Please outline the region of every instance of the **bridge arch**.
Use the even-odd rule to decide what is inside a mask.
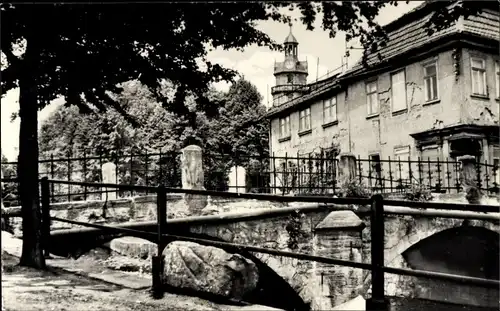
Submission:
[[[393,247],[400,253],[390,258],[386,258],[386,265],[391,267],[412,269],[462,275],[482,278],[499,279],[499,269],[498,265],[499,255],[500,232],[497,224],[492,222],[476,221],[454,221],[454,225],[447,229],[437,228],[428,230],[427,234],[416,232]],[[386,284],[385,292],[387,296],[396,297],[398,305],[394,310],[403,310],[415,308],[425,309],[440,307],[431,303],[454,303],[466,305],[472,308],[498,308],[499,294],[497,289],[491,289],[448,281],[442,281],[429,278],[412,277],[390,274],[386,274],[385,280]],[[368,275],[365,284],[365,288],[370,290],[371,279]],[[405,297],[411,299],[401,299]],[[455,310],[452,306],[450,310]]]
[[[256,290],[250,296],[245,299],[247,302],[274,307],[278,309],[300,311],[306,311],[310,310],[310,305],[303,300],[290,284],[271,267],[261,259],[250,252],[233,247],[219,246],[227,252],[237,253],[253,261],[259,269],[259,279]],[[126,236],[128,234],[97,231],[87,232],[80,232],[76,231],[71,234],[66,234],[62,233],[51,236],[50,250],[52,254],[65,257],[70,256],[76,259],[83,254],[93,249],[103,245],[116,238]],[[233,242],[208,234],[191,232],[185,228],[176,228],[171,225],[170,229],[174,235],[178,235],[221,242]],[[148,235],[137,235],[137,237],[156,243],[156,239]],[[220,297],[215,297],[202,293],[196,293],[197,296],[204,297],[208,299],[220,300]],[[154,226],[146,226],[141,230],[154,231]],[[188,291],[181,291],[185,294],[195,294]],[[167,244],[176,240],[174,239],[167,241]],[[74,243],[75,240],[82,241],[78,243]]]
[[[220,246],[220,248],[228,252],[239,254],[255,263],[259,270],[259,280],[257,286],[258,290],[252,293],[251,297],[248,297],[247,301],[253,303],[272,307],[285,310],[304,311],[310,310],[310,305],[304,301],[291,285],[272,268],[252,253],[245,250],[237,249],[233,247]],[[200,233],[183,232],[183,236],[210,240],[222,242],[229,242],[220,238]]]

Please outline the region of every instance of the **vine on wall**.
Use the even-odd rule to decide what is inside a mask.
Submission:
[[[302,228],[302,222],[305,215],[297,211],[292,215],[291,215],[289,220],[285,228],[289,236],[287,245],[289,249],[294,250],[298,249],[299,242],[301,239],[306,237],[306,232]]]

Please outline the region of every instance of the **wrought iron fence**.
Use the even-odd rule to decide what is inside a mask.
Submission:
[[[206,190],[227,191],[244,190],[251,193],[270,193],[286,195],[344,195],[343,190],[346,186],[339,178],[340,165],[336,152],[322,150],[318,153],[305,155],[283,156],[252,156],[233,154],[203,153],[203,165]],[[124,185],[139,185],[150,186],[159,184],[172,188],[181,188],[181,153],[145,153],[115,154],[111,156],[89,156],[84,152],[82,157],[53,158],[39,160],[39,177],[82,182],[106,182]],[[356,182],[368,189],[370,193],[385,193],[404,192],[416,186],[424,188],[436,193],[454,193],[463,191],[460,179],[461,163],[455,160],[425,159],[364,159],[357,157],[355,167]],[[77,185],[51,184],[51,202],[101,199],[102,193],[115,193],[117,197],[148,194],[148,191],[92,189]],[[500,182],[498,165],[476,162],[476,186],[486,193],[498,193]],[[6,206],[18,205],[17,190],[17,183],[13,180],[4,183],[3,201]],[[236,166],[244,167],[245,184],[230,183],[229,178],[231,169]],[[16,179],[17,162],[1,163],[5,179]],[[102,169],[106,162],[114,163],[111,167],[114,171],[106,176],[114,176],[111,181],[103,178]]]
[[[176,153],[143,153],[115,154],[111,156],[97,155],[88,156],[84,151],[81,157],[53,158],[43,159],[39,160],[39,178],[47,177],[54,179],[83,182],[107,182],[122,185],[151,185],[162,184],[168,187],[181,187],[180,155]],[[86,200],[100,200],[103,193],[115,193],[117,197],[122,197],[139,194],[147,194],[147,191],[122,190],[90,189],[84,186],[77,185],[51,184],[51,202],[56,202]],[[18,205],[17,176],[17,162],[3,162],[2,170],[9,173],[4,174],[4,190],[3,201],[6,206]],[[109,181],[102,173],[103,165],[109,162],[114,164],[110,166],[113,171],[106,177],[113,176]]]
[[[429,158],[425,159],[420,158],[414,159],[409,158],[405,159],[400,158],[383,160],[364,159],[358,158],[356,162],[356,174],[359,182],[367,185],[372,191],[385,193],[392,192],[400,192],[410,188],[416,185],[426,188],[435,193],[457,193],[463,190],[460,176],[461,172],[461,164],[459,161],[447,159],[446,160],[434,159]],[[489,164],[486,162],[475,162],[476,177],[474,183],[480,189],[485,192],[492,193],[498,193],[500,181],[499,177],[498,166]]]

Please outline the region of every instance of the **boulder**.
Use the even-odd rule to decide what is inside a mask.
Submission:
[[[122,237],[114,239],[110,242],[110,249],[118,254],[133,258],[148,259],[157,254],[157,246],[156,244],[144,239],[133,237]]]
[[[164,260],[163,281],[165,285],[186,290],[207,293],[232,299],[241,300],[248,294],[255,290],[257,286],[259,277],[258,268],[252,261],[238,254],[232,254],[218,248],[209,246],[203,246],[196,243],[175,241],[169,244],[163,251]]]

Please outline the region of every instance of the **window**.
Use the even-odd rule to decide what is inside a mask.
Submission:
[[[289,84],[293,84],[293,76],[292,74],[288,74],[287,77],[287,83]]]
[[[280,118],[280,137],[283,138],[290,136],[290,116],[286,116],[288,117]]]
[[[409,146],[407,146],[403,147],[395,148],[394,151],[395,160],[396,162],[394,166],[396,171],[394,175],[394,177],[395,175],[397,180],[403,180],[401,181],[408,180],[409,178],[409,164],[408,160],[410,155],[410,150]]]
[[[496,61],[495,64],[495,70],[496,76],[495,74],[496,88],[496,98],[500,98],[500,61]]]
[[[476,58],[471,58],[471,65],[472,87],[472,93],[478,95],[482,95],[487,96],[486,81],[486,76],[485,63],[484,59]]]
[[[391,83],[392,105],[392,111],[395,112],[401,111],[407,108],[406,95],[405,70],[402,70],[398,72],[391,75]]]
[[[424,66],[424,79],[425,97],[425,101],[427,102],[435,100],[439,99],[438,98],[438,94],[437,73],[437,63],[431,63],[433,64],[428,64]]]
[[[337,120],[337,100],[336,96],[334,97],[323,101],[323,114],[324,122],[322,123],[326,124]]]
[[[366,84],[367,104],[367,110],[368,116],[374,115],[378,114],[379,111],[377,87],[377,81],[373,81]]]
[[[311,129],[311,120],[310,107],[299,112],[299,132],[305,131]]]
[[[291,101],[293,98],[293,93],[288,93],[287,96],[288,101]]]

